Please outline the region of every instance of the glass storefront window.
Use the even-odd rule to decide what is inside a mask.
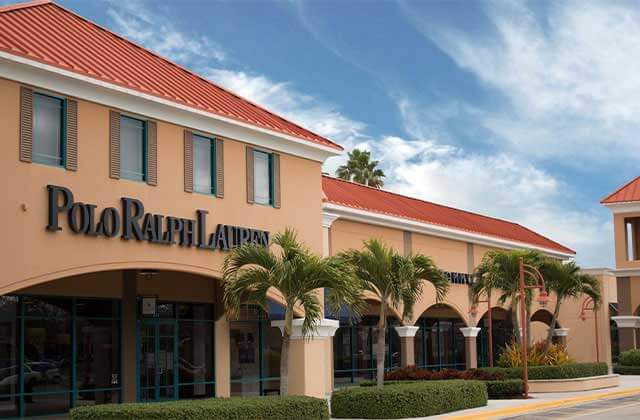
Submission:
[[[341,325],[334,337],[334,379],[336,386],[351,384],[375,378],[376,368],[375,346],[377,341],[378,331],[377,327],[378,317],[374,316],[364,316],[357,324],[349,325],[346,320],[341,320]],[[387,321],[385,343],[385,370],[391,370],[400,367],[400,339],[394,327],[398,323],[396,319],[389,317]]]
[[[72,406],[120,401],[120,335],[119,302],[111,300],[94,300],[52,297],[14,296],[2,296],[0,300],[0,418],[57,414],[66,413]]]
[[[266,313],[256,306],[248,306],[241,311],[241,320],[232,322],[230,334],[231,356],[231,396],[268,395],[279,395],[280,378],[281,333],[279,329],[271,326],[271,317],[280,318],[283,309],[274,304],[269,306],[270,314]]]
[[[420,328],[414,340],[414,350],[416,366],[420,368],[432,370],[451,369],[465,369],[465,352],[464,337],[460,331],[460,328],[465,326],[463,322],[459,319],[451,318],[430,318],[422,317],[416,324]]]

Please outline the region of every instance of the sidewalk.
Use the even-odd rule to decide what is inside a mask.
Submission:
[[[537,411],[572,405],[595,400],[633,394],[640,394],[640,376],[620,376],[620,383],[618,387],[605,389],[581,392],[530,394],[530,400],[490,400],[487,406],[479,408],[464,410],[437,416],[423,418],[430,420],[446,419],[451,420],[471,420],[494,419]]]

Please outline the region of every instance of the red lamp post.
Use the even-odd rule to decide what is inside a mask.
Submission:
[[[471,305],[469,312],[473,319],[477,314],[477,303],[487,303],[488,308],[487,312],[488,316],[488,333],[489,363],[490,367],[494,367],[493,352],[493,348],[492,325],[492,317],[491,296],[488,290],[486,300],[478,300]]]
[[[519,258],[519,277],[520,311],[521,328],[522,334],[521,340],[524,392],[525,399],[528,398],[528,345],[527,332],[526,328],[527,324],[525,306],[525,289],[540,289],[538,301],[542,307],[546,306],[548,295],[545,288],[544,279],[542,275],[537,268],[525,263],[522,257]],[[529,285],[525,284],[525,274],[529,275],[535,280],[535,284]]]
[[[597,362],[599,362],[599,335],[597,313],[597,307],[595,303],[591,297],[587,297],[582,303],[580,317],[581,320],[584,321],[586,320],[586,316],[585,311],[589,310],[593,311],[594,315],[595,334],[596,348],[596,352]]]

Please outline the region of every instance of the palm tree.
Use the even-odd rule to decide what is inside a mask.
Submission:
[[[376,188],[381,188],[384,184],[383,179],[385,175],[381,169],[376,169],[380,161],[370,161],[371,156],[369,151],[362,151],[358,149],[354,149],[348,153],[348,161],[345,165],[341,165],[337,170],[337,177],[346,180]]]
[[[377,388],[382,390],[384,378],[385,341],[387,308],[392,308],[398,310],[401,306],[403,321],[411,318],[414,304],[422,293],[423,280],[430,282],[435,286],[437,301],[443,300],[448,290],[449,284],[447,279],[430,258],[423,255],[401,256],[396,251],[377,240],[373,239],[364,242],[364,248],[360,250],[350,250],[340,253],[338,257],[351,264],[356,275],[359,279],[363,290],[376,296],[380,302],[376,350],[377,374]]]
[[[248,243],[232,250],[225,260],[223,268],[224,291],[223,296],[224,305],[230,317],[237,317],[242,306],[246,304],[257,304],[266,310],[268,302],[267,292],[271,290],[279,292],[284,302],[285,312],[285,324],[283,329],[280,365],[280,392],[283,396],[288,394],[288,372],[289,344],[294,318],[294,308],[302,308],[304,312],[302,331],[305,336],[312,333],[322,317],[322,307],[317,295],[317,289],[328,289],[327,302],[332,310],[337,312],[342,305],[348,306],[356,317],[364,305],[357,279],[346,263],[335,257],[322,258],[315,255],[297,240],[295,232],[289,228],[282,233],[276,234],[271,243],[279,248],[275,253],[272,247],[266,248],[256,244]]]
[[[500,290],[501,294],[498,300],[501,305],[509,302],[511,318],[514,330],[514,335],[518,343],[520,342],[520,329],[517,316],[517,306],[519,302],[519,258],[523,258],[525,263],[539,268],[548,258],[541,253],[533,250],[512,250],[508,251],[498,250],[492,250],[486,253],[474,274],[475,281],[470,290],[472,301],[477,301],[480,296],[495,289]],[[525,301],[527,316],[527,326],[530,322],[530,308],[532,300],[532,290],[528,288],[525,292]],[[524,281],[533,281],[527,277]]]
[[[545,283],[548,290],[555,293],[556,297],[556,302],[547,338],[545,344],[545,350],[549,348],[557,322],[562,301],[568,298],[574,298],[584,294],[590,297],[593,301],[596,308],[602,300],[599,282],[595,277],[580,272],[580,267],[573,261],[565,263],[555,260],[550,260],[541,266],[541,272],[545,279]]]

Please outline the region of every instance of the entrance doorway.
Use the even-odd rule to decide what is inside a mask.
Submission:
[[[214,397],[213,306],[206,304],[159,302],[155,316],[149,317],[139,317],[138,325],[137,360],[138,377],[137,396],[138,401],[148,402],[192,398]]]

